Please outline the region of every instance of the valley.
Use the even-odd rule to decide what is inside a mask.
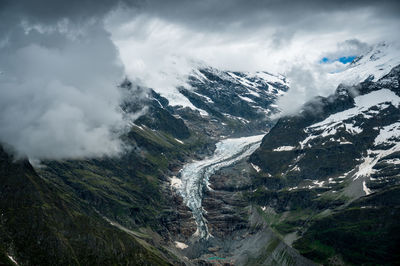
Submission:
[[[355,85],[339,85],[334,93],[326,97],[317,97],[305,104],[299,114],[282,116],[275,120],[280,111],[276,101],[290,90],[290,83],[283,75],[266,72],[240,72],[224,71],[209,67],[194,69],[183,84],[172,91],[140,87],[126,79],[118,86],[127,96],[120,106],[127,117],[141,110],[147,110],[129,122],[129,130],[120,136],[127,149],[119,156],[77,159],[43,160],[38,164],[27,159],[14,159],[8,147],[0,149],[1,197],[0,240],[0,264],[49,265],[54,261],[69,265],[219,265],[349,265],[391,263],[398,260],[399,180],[400,67],[382,65],[387,54],[369,51],[366,57],[360,58],[341,77],[355,79],[354,73],[369,71],[373,74]],[[377,61],[368,61],[371,53],[385,55]],[[370,241],[371,236],[378,242],[378,247]],[[23,223],[31,218],[32,224]]]

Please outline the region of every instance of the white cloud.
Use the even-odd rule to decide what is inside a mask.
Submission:
[[[68,158],[116,154],[122,147],[115,131],[124,126],[123,116],[118,109],[121,95],[116,86],[124,74],[124,67],[131,78],[147,86],[170,90],[183,83],[188,72],[201,62],[223,69],[246,71],[264,70],[286,74],[292,79],[292,89],[288,97],[280,100],[286,112],[292,112],[286,106],[291,108],[315,95],[324,94],[333,89],[324,82],[326,74],[344,66],[337,63],[323,66],[317,63],[324,56],[340,56],[358,52],[365,48],[364,43],[372,44],[382,40],[398,41],[399,18],[398,13],[399,1],[343,1],[325,2],[309,0],[301,1],[180,1],[166,1],[152,0],[146,1],[124,0],[125,6],[113,10],[120,2],[110,1],[43,1],[10,1],[0,4],[0,58],[0,141],[13,145],[20,155],[27,155],[32,158]],[[105,31],[102,19],[107,15]],[[361,41],[343,42],[356,39]]]
[[[238,13],[236,23],[234,18],[222,16],[225,28],[216,22],[214,29],[196,14],[191,21],[187,14],[182,17],[163,16],[163,13],[141,12],[130,15],[131,10],[117,10],[107,17],[107,28],[120,51],[122,60],[129,76],[140,79],[144,85],[168,91],[184,83],[184,76],[201,62],[224,70],[251,71],[265,70],[271,72],[286,74],[292,81],[291,92],[279,101],[285,114],[295,112],[304,102],[317,95],[326,95],[333,92],[337,84],[327,83],[327,74],[342,70],[347,66],[338,62],[321,65],[320,60],[324,57],[338,58],[338,57],[363,54],[371,45],[382,40],[390,41],[397,40],[398,36],[390,36],[400,24],[398,20],[377,15],[376,11],[368,6],[352,9],[336,9],[331,12],[323,11],[294,19],[288,14],[282,13],[282,18],[268,11],[263,19],[263,15],[259,13],[242,15]],[[218,21],[211,13],[210,19]]]
[[[92,24],[78,30],[83,33],[69,35],[56,29],[38,31],[35,27],[28,31],[20,27],[16,27],[7,45],[0,52],[1,56],[0,69],[4,72],[0,77],[0,141],[11,145],[17,152],[19,156],[27,156],[32,159],[50,158],[55,159],[114,155],[121,151],[122,147],[116,131],[124,127],[124,123],[122,113],[118,108],[121,98],[121,94],[117,87],[124,74],[123,67],[118,60],[118,54],[107,33],[97,24]],[[63,30],[72,33],[73,27],[66,26]],[[15,36],[19,34],[23,37],[22,41]],[[42,39],[42,43],[36,41],[38,37]]]

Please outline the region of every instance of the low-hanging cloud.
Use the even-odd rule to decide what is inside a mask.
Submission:
[[[148,0],[133,11],[128,9],[118,9],[107,17],[107,28],[119,49],[128,75],[139,79],[146,86],[170,89],[177,84],[182,85],[181,77],[188,73],[201,62],[224,70],[247,71],[266,71],[284,74],[290,72],[294,66],[300,66],[313,72],[312,76],[323,83],[325,78],[321,71],[327,73],[339,70],[345,65],[337,63],[323,66],[318,62],[324,57],[331,57],[335,58],[362,54],[373,44],[384,40],[390,42],[399,40],[398,34],[393,34],[400,25],[398,13],[400,6],[398,1],[341,1],[329,2],[309,0],[295,1],[246,1],[242,0],[226,1],[192,1],[174,0],[170,1]],[[316,90],[304,88],[309,91],[304,95],[313,95]]]
[[[182,79],[199,61],[223,69],[247,71],[263,70],[287,74],[291,81],[289,96],[280,100],[281,106],[295,106],[291,101],[295,98],[298,103],[332,88],[320,85],[324,78],[323,74],[340,65],[315,67],[322,56],[336,57],[356,53],[368,48],[368,44],[383,40],[398,41],[399,15],[399,1],[330,1],[304,0],[299,1],[213,0],[197,1],[175,0],[168,1],[156,0],[75,0],[67,1],[57,0],[21,1],[5,0],[0,3],[0,142],[13,146],[20,155],[26,155],[32,158],[69,158],[117,154],[122,148],[117,134],[125,124],[119,105],[122,95],[116,87],[126,73],[134,80],[140,80],[142,85],[169,89],[182,83]]]
[[[276,115],[276,118],[285,115],[297,115],[305,103],[318,96],[326,97],[327,96],[334,92],[334,91],[341,82],[341,80],[334,79],[328,74],[339,72],[349,67],[350,62],[345,64],[334,60],[338,58],[363,54],[369,51],[372,47],[366,43],[356,39],[351,39],[336,43],[336,49],[333,49],[329,52],[325,53],[325,57],[333,61],[328,64],[324,64],[320,62],[311,63],[309,62],[303,62],[292,65],[284,74],[290,82],[290,90],[278,99],[277,104],[282,112]]]
[[[91,157],[117,154],[124,149],[119,137],[126,124],[123,114],[119,107],[122,95],[118,85],[124,77],[124,68],[119,58],[118,50],[110,38],[110,34],[104,29],[102,17],[115,5],[110,1],[83,1],[83,6],[89,5],[87,11],[82,11],[81,1],[73,1],[63,8],[54,6],[61,1],[39,1],[34,3],[28,0],[25,6],[15,1],[10,1],[1,8],[2,21],[0,43],[0,142],[9,146],[20,156],[26,156],[32,159],[58,159]]]
[[[290,82],[290,88],[288,92],[283,96],[278,99],[277,104],[282,112],[276,116],[276,118],[283,115],[297,115],[303,104],[317,96],[326,96],[330,94],[334,89],[335,85],[326,78],[325,72],[319,70],[313,69],[313,66],[294,65],[290,70],[285,73],[287,77]]]
[[[60,33],[59,29],[25,29],[21,26],[13,32],[14,36],[10,36],[7,45],[2,49],[0,67],[2,74],[0,78],[0,140],[10,145],[21,155],[26,155],[31,158],[70,158],[92,156],[99,156],[118,153],[122,147],[117,135],[113,131],[123,127],[122,113],[118,108],[120,96],[117,86],[124,74],[122,65],[118,61],[117,52],[107,33],[95,24],[88,25],[83,34],[71,37]],[[35,42],[36,37],[47,41],[43,43]],[[22,37],[18,43],[14,43],[18,37]]]

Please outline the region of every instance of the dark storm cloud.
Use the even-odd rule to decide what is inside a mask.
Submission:
[[[1,14],[9,17],[13,16],[31,20],[34,22],[49,23],[65,18],[75,19],[80,21],[84,21],[93,18],[97,18],[103,16],[117,5],[122,3],[121,1],[109,0],[101,0],[97,1],[93,0],[71,0],[67,1],[61,0],[45,0],[33,1],[27,0],[23,1],[7,0],[2,0],[0,6]],[[135,5],[135,1],[124,1],[124,3],[131,5]]]
[[[268,0],[264,1],[256,0],[210,0],[196,1],[174,0],[170,1],[154,0],[150,0],[140,5],[142,11],[151,13],[169,20],[176,21],[196,27],[205,28],[209,30],[223,30],[227,27],[236,26],[251,30],[251,27],[256,27],[261,25],[270,24],[289,25],[293,26],[300,21],[308,20],[309,17],[313,17],[321,15],[325,16],[328,20],[332,13],[339,12],[356,12],[366,8],[372,10],[375,15],[386,19],[393,18],[398,18],[400,13],[400,2],[395,0],[390,1],[386,0],[380,1],[363,0],[347,1],[331,1],[309,0],[292,1],[288,0]],[[310,21],[310,27],[315,27],[319,25],[314,21]]]
[[[13,0],[2,0],[0,6],[1,14],[7,16],[11,14],[34,20],[33,22],[50,23],[63,18],[68,18],[80,21],[101,17],[119,5],[124,5],[124,8],[134,8],[138,13],[145,12],[170,20],[177,21],[194,26],[205,27],[211,30],[219,29],[234,24],[239,24],[244,27],[254,26],[255,24],[276,23],[287,25],[295,23],[308,17],[323,14],[329,17],[332,12],[354,12],[365,8],[373,10],[376,15],[386,18],[398,18],[400,11],[400,2],[395,0],[388,0],[376,1],[368,0],[340,1],[301,0],[297,1],[283,0],[195,0],[116,0],[72,0],[68,1],[60,0],[19,1]]]

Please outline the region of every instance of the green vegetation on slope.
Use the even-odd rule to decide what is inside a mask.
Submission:
[[[2,214],[0,220],[0,257],[2,263],[9,263],[6,253],[11,252],[19,263],[25,265],[130,265],[142,264],[167,265],[167,259],[157,251],[148,248],[139,243],[137,239],[110,225],[86,204],[71,195],[65,194],[56,187],[51,186],[38,176],[35,171],[27,161],[15,161],[1,149],[0,154],[0,207]]]
[[[370,195],[355,202],[348,207],[331,215],[315,221],[302,237],[294,245],[303,255],[314,260],[328,265],[336,254],[340,254],[344,261],[353,265],[391,265],[400,262],[400,226],[399,222],[400,214],[400,210],[398,202],[400,198],[400,186],[384,192]]]

